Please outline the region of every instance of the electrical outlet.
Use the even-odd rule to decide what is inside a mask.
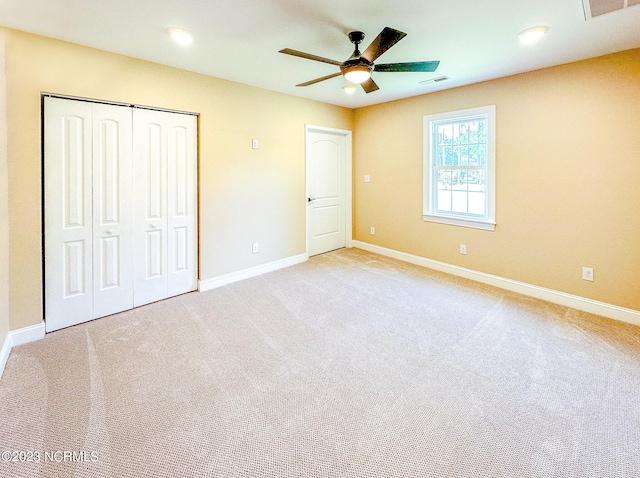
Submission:
[[[587,267],[583,267],[582,270],[582,279],[588,281],[594,281],[594,273],[593,268]]]
[[[364,175],[364,181],[365,183],[369,183],[371,180],[370,175]]]
[[[259,243],[253,243],[252,246],[252,253],[255,254],[259,253]]]
[[[371,235],[375,235],[375,227],[371,226],[370,229],[370,233]]]
[[[460,253],[461,254],[466,255],[467,253],[467,249],[465,244],[460,244],[460,249],[459,247]]]
[[[258,139],[252,139],[252,149],[258,149],[259,147],[259,143]]]

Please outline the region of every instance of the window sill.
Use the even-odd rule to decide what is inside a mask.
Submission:
[[[469,219],[463,219],[431,214],[423,214],[423,219],[424,221],[450,225],[479,229],[491,231],[495,231],[495,223],[490,221],[475,220]]]

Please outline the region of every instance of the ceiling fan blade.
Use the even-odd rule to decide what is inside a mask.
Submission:
[[[374,71],[379,72],[434,72],[439,65],[440,61],[426,61],[422,62],[393,63],[389,64],[379,64],[374,66]]]
[[[360,85],[364,88],[364,90],[367,94],[375,91],[379,89],[378,85],[374,82],[374,81],[371,77]]]
[[[373,62],[380,56],[399,41],[406,36],[406,33],[387,27],[385,27],[377,37],[372,42],[361,56],[367,59],[368,61]]]
[[[282,53],[308,59],[340,66],[342,65],[342,62],[337,61],[310,54],[295,50],[286,48],[278,52]]]
[[[307,86],[326,80],[339,76],[343,75],[342,74],[341,72],[339,72],[319,78],[303,83],[296,85],[297,86]]]

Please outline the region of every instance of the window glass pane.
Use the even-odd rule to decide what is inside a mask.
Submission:
[[[478,121],[473,121],[469,123],[469,142],[472,143],[477,143],[479,139],[478,138],[478,132],[479,126]]]
[[[471,214],[484,215],[486,211],[485,208],[485,192],[476,192],[470,191],[468,194],[469,208],[468,212]]]
[[[451,212],[467,213],[467,191],[452,191],[451,208]]]
[[[438,189],[441,190],[450,189],[451,181],[451,170],[449,170],[439,169],[437,173],[438,175]]]
[[[454,153],[454,150],[452,146],[449,146],[445,147],[445,160],[444,164],[450,166],[456,165],[456,157]]]
[[[469,163],[469,147],[467,146],[460,146],[459,149],[459,165],[463,166],[467,166]]]
[[[441,166],[445,164],[445,148],[443,147],[437,147],[437,157],[436,164],[437,166]]]
[[[436,210],[444,212],[451,212],[451,190],[440,190],[440,188],[437,192],[437,199]]]
[[[460,170],[459,173],[459,183],[461,186],[460,190],[461,189],[465,189],[466,190],[467,175],[467,171],[465,170]]]
[[[452,165],[455,166],[459,166],[460,164],[460,147],[455,145],[452,149]]]
[[[461,123],[461,135],[460,142],[463,144],[468,144],[469,142],[469,123],[467,122],[463,122],[465,123]]]
[[[486,166],[487,162],[487,149],[486,145],[478,145],[477,148],[477,153],[478,165],[482,166]]]
[[[465,183],[467,186],[472,185],[477,185],[479,180],[479,174],[482,170],[470,169],[461,171],[460,178],[461,182]],[[468,189],[472,190],[475,188],[469,188]]]
[[[452,144],[453,129],[453,125],[449,124],[437,124],[437,130],[438,144],[443,145]]]
[[[469,156],[469,160],[468,164],[471,166],[476,166],[480,165],[480,158],[479,151],[484,147],[476,144],[471,144],[473,145],[470,145],[468,150]]]
[[[479,121],[478,138],[478,143],[486,143],[487,141],[487,121],[485,120],[481,120],[483,121]]]
[[[460,183],[460,171],[456,169],[455,169],[451,171],[451,189],[454,189],[458,190],[461,188]]]

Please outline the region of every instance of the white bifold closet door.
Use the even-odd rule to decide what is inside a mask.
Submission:
[[[196,243],[196,233],[195,222],[197,202],[196,189],[196,117],[141,109],[135,109],[133,113],[134,123],[134,176],[136,180],[134,196],[135,212],[135,288],[134,305],[138,306],[195,289]]]
[[[51,331],[196,289],[196,183],[196,117],[189,115],[135,109],[128,107],[46,97],[45,102],[44,144],[45,314],[46,331]]]
[[[133,259],[133,212],[130,206],[132,202],[132,122],[130,109],[121,107],[46,97],[45,136],[45,195],[44,200],[45,222],[45,305],[47,330],[53,330],[114,313],[133,307],[133,279],[131,267]]]

